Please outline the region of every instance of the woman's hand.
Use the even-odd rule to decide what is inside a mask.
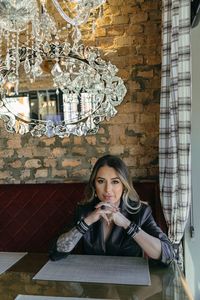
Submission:
[[[112,213],[112,219],[116,225],[124,228],[125,229],[129,226],[131,222],[130,221],[130,220],[126,218],[123,214],[118,211],[114,213]]]
[[[118,211],[118,207],[115,206],[110,203],[104,202],[100,202],[95,206],[95,210],[88,215],[84,220],[86,223],[86,224],[90,226],[92,224],[96,222],[101,218],[104,218],[108,224],[110,224],[112,217],[113,213],[115,213]]]

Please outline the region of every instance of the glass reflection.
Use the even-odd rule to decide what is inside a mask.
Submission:
[[[70,93],[66,94],[59,90],[44,90],[24,92],[20,92],[17,96],[10,93],[5,97],[4,104],[8,110],[14,114],[17,117],[26,122],[37,121],[51,121],[55,124],[61,124],[63,120],[67,124],[76,123],[92,114],[101,104],[103,100],[103,95],[99,94],[98,96],[90,93],[84,92],[78,94],[74,93]]]

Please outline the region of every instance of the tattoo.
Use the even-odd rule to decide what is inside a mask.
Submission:
[[[69,252],[73,250],[73,249],[76,245],[83,235],[74,227],[68,232],[63,234],[58,238],[57,243],[57,250],[60,252]]]

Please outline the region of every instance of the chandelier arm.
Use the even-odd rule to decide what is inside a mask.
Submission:
[[[73,18],[73,19],[71,18],[67,15],[66,14],[60,5],[57,0],[52,0],[53,3],[56,8],[60,14],[64,19],[66,21],[72,25],[75,26],[79,26],[85,23],[87,20],[89,16],[90,11],[86,13],[85,18],[82,20],[77,19],[79,18]]]

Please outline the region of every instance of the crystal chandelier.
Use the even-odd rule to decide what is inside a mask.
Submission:
[[[6,130],[18,132],[22,134],[30,131],[32,135],[37,136],[45,135],[50,136],[57,135],[63,137],[71,134],[82,135],[96,133],[99,127],[99,123],[103,120],[114,116],[117,112],[115,107],[121,103],[126,93],[126,89],[121,78],[116,76],[117,68],[109,62],[104,61],[101,57],[98,49],[84,46],[81,42],[81,26],[88,22],[92,23],[92,30],[95,31],[95,22],[98,17],[102,15],[102,7],[106,0],[67,0],[58,1],[56,0],[48,1],[48,6],[46,0],[0,0],[0,97],[0,115],[6,122]],[[7,108],[5,104],[8,100],[6,98],[8,93],[7,86],[12,85],[15,95],[18,95],[22,70],[26,77],[30,80],[30,84],[43,75],[43,68],[44,62],[51,62],[52,66],[50,72],[52,77],[54,89],[63,91],[65,111],[73,102],[83,108],[80,113],[85,112],[80,119],[74,118],[68,119],[64,119],[62,123],[56,124],[50,120],[47,122],[40,122],[32,119],[30,126],[19,120],[16,127],[15,117]],[[53,8],[64,20],[64,26],[59,27],[49,11],[53,12]]]

